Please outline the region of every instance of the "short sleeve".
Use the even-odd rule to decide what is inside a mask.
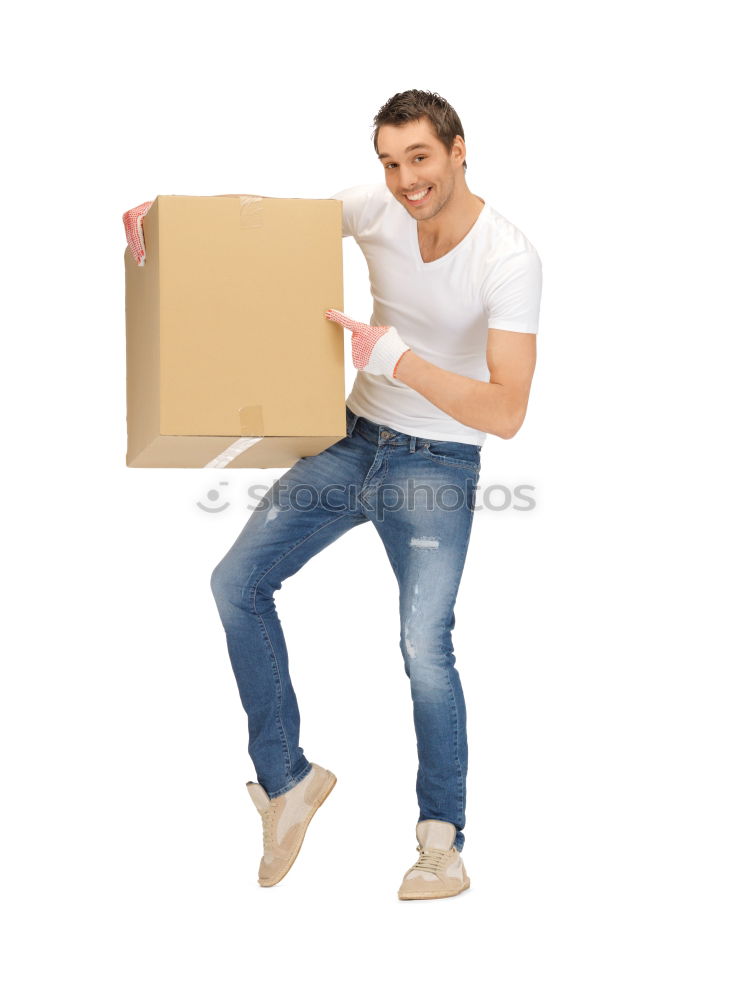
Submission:
[[[536,251],[531,249],[511,255],[497,265],[483,285],[483,301],[489,328],[537,334],[542,290],[542,263]]]
[[[373,189],[373,185],[359,185],[337,192],[329,197],[342,201],[342,236],[358,237],[361,228],[365,209],[370,195]]]

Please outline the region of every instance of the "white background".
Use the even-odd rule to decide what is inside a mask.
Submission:
[[[718,3],[657,3],[369,4],[163,5],[148,1],[109,8],[77,3],[13,15],[4,43],[4,350],[2,406],[5,437],[2,895],[5,996],[148,1000],[256,996],[489,996],[498,1000],[730,997],[730,917],[729,442],[728,410],[730,227],[727,48]],[[238,192],[314,198],[384,177],[371,143],[373,115],[393,93],[414,87],[437,91],[454,105],[466,130],[468,186],[525,232],[541,254],[544,277],[538,363],[528,414],[516,438],[486,440],[480,486],[533,484],[535,510],[478,511],[456,610],[455,649],[467,701],[470,751],[464,859],[473,887],[454,899],[404,904],[396,895],[403,873],[416,859],[416,753],[408,683],[400,657],[396,583],[376,533],[367,525],[318,555],[277,594],[302,716],[301,744],[309,758],[336,772],[339,784],[313,823],[294,869],[275,889],[256,885],[262,825],[244,786],[256,777],[247,754],[246,725],[208,579],[244,524],[247,485],[274,480],[279,471],[135,470],[126,468],[123,211],[157,195]],[[346,313],[367,319],[371,310],[365,264],[353,240],[345,240]],[[212,488],[226,489],[227,511],[207,516],[195,505]]]

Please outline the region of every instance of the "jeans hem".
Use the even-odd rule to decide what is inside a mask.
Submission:
[[[272,799],[284,794],[290,790],[308,775],[312,769],[312,763],[308,762],[305,768],[297,775],[292,777],[290,781],[278,791],[268,795]]]

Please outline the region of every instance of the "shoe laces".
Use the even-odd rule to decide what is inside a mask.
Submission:
[[[443,850],[435,848],[426,848],[417,846],[416,850],[420,852],[420,857],[413,867],[415,869],[426,870],[435,873],[442,867],[445,858],[450,850]]]

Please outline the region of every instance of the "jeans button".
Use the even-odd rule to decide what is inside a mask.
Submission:
[[[388,432],[384,431],[381,432],[381,437],[382,439],[386,439],[390,436]]]

